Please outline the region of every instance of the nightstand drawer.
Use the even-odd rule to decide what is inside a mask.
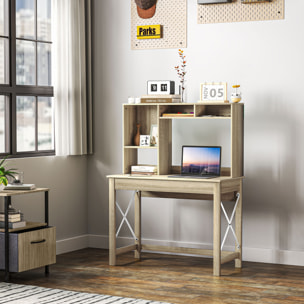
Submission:
[[[19,272],[52,264],[56,263],[56,227],[49,227],[36,230],[17,233],[9,233],[10,245],[10,259],[9,272]],[[3,246],[1,246],[0,253],[0,268],[4,270],[4,251]],[[0,233],[0,240],[1,244],[4,244],[4,233]]]

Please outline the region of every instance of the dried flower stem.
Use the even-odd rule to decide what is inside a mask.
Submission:
[[[177,71],[178,78],[179,78],[182,91],[181,93],[182,95],[182,103],[183,101],[183,95],[185,88],[185,80],[186,70],[185,72],[186,62],[185,57],[187,57],[183,54],[183,50],[179,49],[178,52],[179,56],[181,60],[181,65],[179,66],[175,66],[175,70]]]

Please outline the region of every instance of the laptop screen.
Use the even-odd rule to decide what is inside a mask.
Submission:
[[[215,175],[220,176],[221,162],[221,147],[217,146],[182,146],[182,156],[181,173],[187,175]]]

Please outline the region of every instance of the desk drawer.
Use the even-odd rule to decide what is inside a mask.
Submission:
[[[9,237],[10,241],[10,261],[9,272],[19,272],[28,270],[56,263],[56,231],[55,227],[49,227],[36,230],[17,233],[10,233]],[[0,254],[0,269],[4,269],[4,246],[1,245]],[[4,233],[0,233],[0,244],[4,244]]]

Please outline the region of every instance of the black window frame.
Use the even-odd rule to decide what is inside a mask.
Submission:
[[[13,158],[33,157],[40,156],[48,156],[55,155],[55,142],[54,145],[54,150],[38,150],[38,97],[54,97],[54,90],[53,86],[38,86],[38,59],[37,52],[38,46],[36,45],[40,42],[46,43],[46,41],[37,40],[37,0],[34,0],[35,4],[36,22],[35,27],[36,35],[35,39],[19,38],[17,40],[32,41],[36,43],[35,53],[36,51],[36,85],[16,85],[16,40],[17,42],[16,33],[16,0],[8,0],[8,14],[9,22],[8,31],[8,36],[0,36],[0,38],[8,38],[9,44],[9,78],[8,84],[0,84],[0,95],[9,96],[6,100],[6,126],[5,130],[6,148],[5,146],[6,152],[0,153],[0,157],[10,154]],[[17,96],[30,96],[35,97],[36,102],[35,113],[35,151],[27,151],[17,152],[17,122],[16,116],[17,110],[16,108]],[[52,44],[52,41],[47,43]]]

